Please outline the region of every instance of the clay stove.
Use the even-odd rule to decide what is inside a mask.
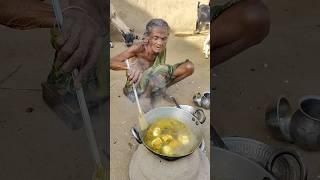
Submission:
[[[210,168],[209,161],[204,152],[198,148],[190,155],[180,159],[173,161],[168,161],[161,158],[151,153],[144,145],[140,144],[135,152],[132,157],[129,167],[129,174],[130,180],[210,180]]]

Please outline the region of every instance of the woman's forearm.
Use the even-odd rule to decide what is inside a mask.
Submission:
[[[121,59],[117,59],[116,57],[112,58],[111,57],[110,64],[110,69],[113,70],[117,71],[122,70],[127,70],[127,66],[125,62],[120,60]]]

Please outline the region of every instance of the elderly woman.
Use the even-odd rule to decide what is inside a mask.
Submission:
[[[128,70],[128,76],[128,80],[124,88],[124,93],[128,96],[130,100],[134,101],[134,96],[132,88],[132,83],[136,84],[138,94],[141,99],[144,106],[144,111],[149,111],[152,107],[152,98],[154,94],[180,81],[189,76],[193,73],[194,69],[193,63],[189,60],[173,65],[166,64],[166,45],[169,35],[170,28],[166,21],[159,19],[153,19],[147,23],[145,33],[144,41],[140,43],[135,44],[123,52],[111,58],[110,67],[112,70]],[[128,59],[130,59],[131,67],[129,71],[125,62]]]

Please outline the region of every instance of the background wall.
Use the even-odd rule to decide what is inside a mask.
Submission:
[[[166,20],[174,32],[181,31],[193,31],[195,28],[196,19],[197,15],[197,5],[198,1],[202,3],[208,4],[209,0],[160,0],[156,1],[148,0],[114,0],[110,2],[114,5],[119,16],[126,22],[129,27],[134,28],[136,32],[143,32],[146,23],[152,18],[162,18]]]

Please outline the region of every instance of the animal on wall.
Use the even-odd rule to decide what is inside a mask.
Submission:
[[[210,29],[210,6],[206,4],[200,4],[200,2],[198,2],[197,9],[197,16],[195,33],[200,33],[203,28],[207,28]],[[203,44],[203,52],[205,56],[206,59],[209,58],[210,54],[210,32],[209,32]]]
[[[111,22],[118,30],[121,34],[124,42],[125,42],[126,46],[129,47],[132,45],[134,40],[139,38],[134,34],[134,30],[128,27],[124,22],[117,14],[116,10],[112,4],[110,2],[110,18]],[[110,42],[110,46],[113,47],[111,40]]]

